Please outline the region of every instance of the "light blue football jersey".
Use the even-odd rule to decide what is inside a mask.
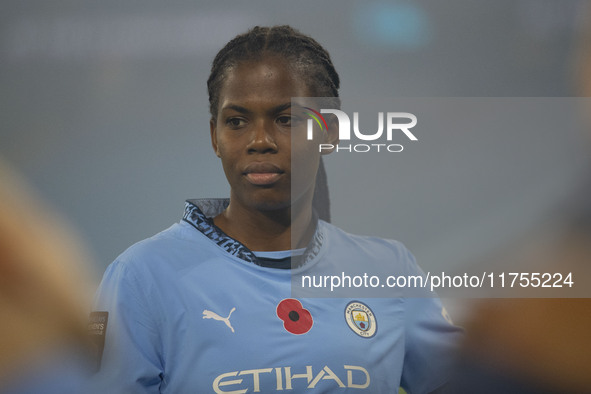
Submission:
[[[240,243],[224,234],[211,220],[228,203],[221,200],[192,200],[187,202],[183,220],[160,233],[131,247],[108,267],[98,291],[96,309],[109,312],[104,353],[99,379],[115,393],[272,393],[277,392],[318,393],[364,392],[371,393],[396,393],[400,384],[410,393],[428,393],[445,383],[453,352],[462,330],[446,321],[440,301],[436,298],[293,298],[291,290],[291,270],[264,266],[256,255]],[[419,270],[409,252],[398,242],[351,235],[323,221],[318,221],[316,233],[310,245],[303,253],[301,270],[351,257],[391,261],[393,272],[410,272]]]

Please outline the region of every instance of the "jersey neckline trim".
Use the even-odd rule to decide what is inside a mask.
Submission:
[[[215,243],[227,253],[249,263],[253,263],[259,266],[271,268],[279,268],[271,265],[264,259],[259,259],[252,251],[239,241],[229,236],[213,223],[213,218],[226,209],[229,204],[229,199],[219,198],[213,199],[191,199],[186,201],[182,220],[188,223],[208,238]],[[299,268],[305,265],[311,261],[319,254],[324,240],[324,236],[318,224],[318,218],[315,213],[313,219],[316,223],[316,230],[312,239],[301,256],[292,256],[293,261],[290,268]]]

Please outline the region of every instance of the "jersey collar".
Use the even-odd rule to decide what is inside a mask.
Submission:
[[[245,261],[262,266],[266,266],[253,252],[240,242],[230,237],[214,224],[213,218],[222,212],[229,204],[229,199],[216,198],[218,199],[193,199],[185,201],[185,208],[182,220],[191,225],[228,253]],[[324,238],[316,213],[313,218],[317,222],[315,234],[304,252],[301,256],[293,256],[293,260],[297,258],[297,262],[292,263],[292,268],[300,267],[306,264],[310,261],[320,252]]]

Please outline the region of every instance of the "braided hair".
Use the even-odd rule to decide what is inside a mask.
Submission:
[[[336,101],[335,105],[340,106],[338,91],[340,84],[340,79],[331,61],[329,53],[314,39],[301,33],[289,26],[262,27],[256,26],[245,33],[237,36],[226,44],[218,53],[214,59],[210,75],[207,82],[209,96],[210,112],[213,118],[217,117],[220,91],[230,70],[242,62],[262,59],[266,55],[274,54],[282,56],[307,84],[311,92],[318,97],[333,97]],[[313,201],[313,208],[318,214],[320,219],[330,222],[330,204],[326,174],[322,158],[318,170]]]

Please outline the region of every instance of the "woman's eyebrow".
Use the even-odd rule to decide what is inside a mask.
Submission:
[[[282,104],[274,107],[269,110],[268,113],[271,114],[276,114],[281,112],[291,107],[292,106],[291,102],[287,102],[287,103]]]
[[[225,110],[230,109],[244,114],[248,114],[252,112],[251,111],[244,107],[234,104],[228,104],[223,107],[222,110]]]
[[[230,109],[243,114],[248,114],[252,113],[252,111],[246,108],[239,105],[233,104],[229,104],[225,105],[222,109],[222,110],[226,110]],[[291,102],[286,102],[288,103],[281,104],[277,106],[271,108],[266,112],[273,115],[281,112],[291,107],[292,106]]]

